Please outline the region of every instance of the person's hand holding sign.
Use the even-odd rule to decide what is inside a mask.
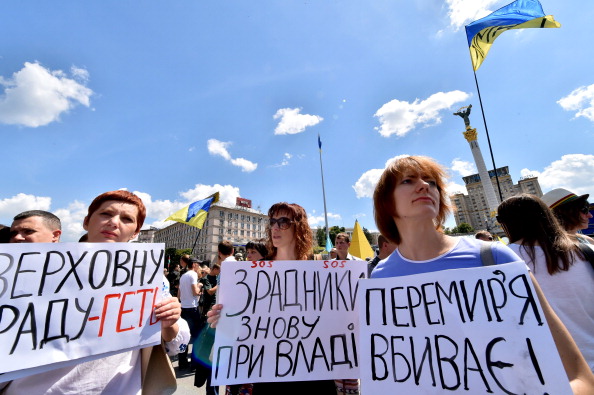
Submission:
[[[210,325],[211,328],[216,328],[218,322],[221,314],[221,312],[223,305],[221,304],[215,304],[211,309],[211,310],[207,312],[207,321]]]
[[[161,331],[163,339],[167,342],[175,338],[178,332],[177,322],[181,315],[181,305],[179,301],[176,297],[165,297],[161,302],[156,305],[155,314],[157,318],[161,320]]]

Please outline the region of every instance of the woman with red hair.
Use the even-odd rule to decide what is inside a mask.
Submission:
[[[180,319],[181,307],[177,298],[168,295],[168,285],[164,283],[164,298],[156,305],[155,316],[161,320],[161,336],[165,344],[138,350],[127,351],[106,357],[30,376],[12,381],[3,390],[2,395],[17,394],[70,393],[101,394],[105,393],[136,394],[150,389],[150,393],[170,393],[176,387],[176,379],[165,351],[164,345],[173,355],[189,341],[189,329],[186,322]],[[127,191],[119,190],[104,193],[96,197],[88,208],[88,213],[83,222],[83,227],[88,233],[88,242],[128,242],[137,236],[144,222],[146,215],[146,208],[139,197]]]
[[[313,238],[305,210],[298,204],[282,202],[273,205],[268,211],[269,225],[267,229],[267,247],[269,254],[266,260],[307,260],[312,252]],[[252,391],[253,395],[273,395],[287,393],[296,393],[328,395],[335,395],[339,393],[358,394],[358,380],[318,380],[316,381],[277,382],[270,382],[228,386],[227,393],[233,395],[243,393],[238,391]],[[208,314],[208,322],[215,328],[223,305],[217,303]]]
[[[395,160],[383,172],[374,191],[374,212],[376,223],[381,234],[399,246],[389,257],[378,264],[371,274],[371,278],[386,278],[452,269],[479,267],[483,265],[480,252],[482,241],[472,238],[455,238],[444,234],[441,229],[449,210],[447,202],[445,170],[431,158],[420,156],[409,156]],[[577,394],[594,394],[594,377],[587,364],[569,333],[552,309],[543,294],[535,278],[530,275],[573,391]],[[495,264],[499,264],[520,261],[519,257],[507,247],[500,243],[488,243]]]

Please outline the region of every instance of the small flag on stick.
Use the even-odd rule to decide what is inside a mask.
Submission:
[[[202,229],[204,223],[207,217],[208,212],[212,204],[219,201],[219,192],[218,192],[204,199],[195,202],[185,207],[171,215],[165,221],[172,220]]]

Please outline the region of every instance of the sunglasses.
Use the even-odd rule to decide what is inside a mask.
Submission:
[[[588,214],[590,209],[589,208],[590,205],[587,201],[585,205],[585,206],[580,209],[580,213],[584,214]]]
[[[278,225],[279,229],[284,230],[289,229],[290,225],[294,223],[294,221],[287,217],[279,217],[281,218],[273,219],[275,218],[270,218],[269,223],[270,228],[271,228],[276,224]]]

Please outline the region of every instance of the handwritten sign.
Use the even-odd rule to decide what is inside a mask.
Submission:
[[[359,298],[361,305],[360,323],[361,379],[363,393],[410,393],[439,394],[454,392],[469,394],[572,394],[569,384],[525,264],[521,261],[502,265],[469,269],[450,270],[402,277],[365,280],[360,283]]]
[[[222,266],[219,299],[224,306],[217,328],[213,354],[213,368],[212,377],[214,385],[280,381],[289,381],[356,378],[360,375],[356,341],[358,334],[358,306],[357,297],[358,279],[365,276],[367,270],[365,261],[267,261],[263,262],[224,262]]]
[[[77,363],[90,357],[118,351],[144,347],[160,343],[160,325],[153,314],[154,306],[161,298],[164,249],[162,244],[88,243],[26,243],[22,244],[5,244],[0,247],[0,356],[0,381],[6,381],[21,376],[26,372],[34,373],[60,366]]]

